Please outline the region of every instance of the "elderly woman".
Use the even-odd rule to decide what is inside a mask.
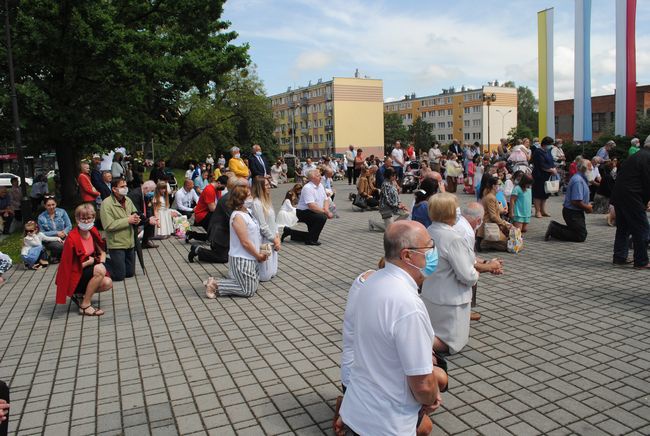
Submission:
[[[438,193],[429,198],[429,215],[433,223],[427,229],[435,244],[438,254],[438,265],[434,272],[423,282],[421,295],[429,314],[435,334],[433,349],[440,352],[457,353],[468,343],[469,335],[472,289],[480,277],[475,267],[475,255],[473,249],[464,239],[462,234],[454,229],[458,204],[455,196],[448,193]]]
[[[533,171],[532,173],[534,181],[532,187],[532,193],[536,214],[536,218],[550,217],[546,210],[546,202],[549,196],[545,189],[545,182],[549,180],[551,176],[557,175],[557,171],[555,165],[551,152],[554,142],[552,138],[548,137],[543,137],[540,147],[534,149],[533,154]]]
[[[502,220],[500,205],[497,199],[498,179],[492,176],[487,175],[483,177],[479,193],[479,197],[484,208],[484,213],[483,224],[477,229],[477,235],[480,249],[492,249],[500,251],[506,251],[507,247],[507,236],[512,225],[503,219]],[[498,241],[492,240],[486,240],[486,224],[496,224],[501,232]]]
[[[272,204],[270,191],[271,185],[268,179],[262,176],[257,176],[253,179],[252,186],[252,195],[253,199],[250,208],[252,215],[258,222],[264,243],[273,245],[273,249],[268,259],[260,265],[260,281],[269,281],[277,274],[278,268],[278,252],[281,246],[280,236],[278,232],[278,227],[276,223],[276,214]]]
[[[267,260],[269,254],[261,251],[261,238],[260,227],[250,214],[244,203],[250,195],[250,187],[238,185],[230,191],[227,201],[228,207],[233,211],[230,218],[230,242],[228,267],[230,279],[218,279],[210,277],[204,282],[207,298],[213,299],[217,296],[232,296],[251,297],[255,294],[259,284],[259,264]]]
[[[65,210],[57,207],[56,199],[52,196],[45,196],[44,203],[45,210],[38,217],[38,224],[40,229],[46,236],[57,237],[65,239],[72,229],[72,224]],[[57,263],[61,256],[63,249],[63,243],[56,241],[44,241],[43,244],[50,255],[49,263]]]
[[[103,292],[112,288],[112,280],[107,275],[107,271],[105,266],[106,256],[104,241],[94,225],[96,214],[94,207],[89,203],[84,203],[76,208],[74,214],[77,225],[69,233],[64,244],[60,267],[57,272],[56,281],[57,288],[56,299],[56,304],[65,304],[67,299],[75,294],[83,296],[79,308],[79,314],[86,316],[100,316],[104,314],[103,310],[92,306],[91,299],[96,292]]]

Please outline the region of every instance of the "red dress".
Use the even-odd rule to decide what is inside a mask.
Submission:
[[[82,263],[88,259],[78,228],[75,226],[68,235],[65,241],[55,282],[57,286],[56,299],[56,304],[65,304],[68,297],[73,295],[82,275],[83,268]],[[90,231],[93,242],[103,251],[105,251],[105,243],[97,230],[94,226]]]

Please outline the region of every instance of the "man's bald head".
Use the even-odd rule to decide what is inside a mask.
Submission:
[[[419,246],[430,238],[425,227],[420,223],[415,221],[399,220],[389,225],[384,234],[384,243],[385,257],[387,261],[396,260],[400,260],[400,253],[405,248]]]

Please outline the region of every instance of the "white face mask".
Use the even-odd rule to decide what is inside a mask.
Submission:
[[[118,193],[122,196],[126,196],[128,193],[128,187],[123,187],[118,189]]]
[[[234,158],[239,159],[240,157],[240,153],[238,153],[234,155]]]
[[[86,223],[81,222],[77,224],[80,230],[87,231],[91,230],[94,226],[94,222]]]

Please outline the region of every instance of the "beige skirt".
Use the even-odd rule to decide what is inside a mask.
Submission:
[[[469,339],[471,303],[459,305],[442,305],[433,303],[423,297],[423,300],[428,312],[435,336],[447,345],[451,354],[458,353],[467,343]]]

